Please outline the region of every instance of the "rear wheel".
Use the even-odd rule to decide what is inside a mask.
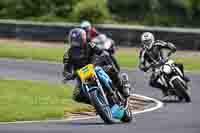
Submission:
[[[189,88],[178,79],[175,79],[173,82],[173,84],[175,88],[175,90],[177,94],[180,101],[182,101],[184,98],[185,102],[191,102],[191,99],[187,91],[188,89]]]
[[[101,93],[97,90],[90,92],[90,94],[91,100],[97,112],[104,121],[105,123],[109,124],[113,124],[114,122],[113,117],[112,119],[112,114],[111,109],[109,105],[106,105],[105,99],[104,98]]]

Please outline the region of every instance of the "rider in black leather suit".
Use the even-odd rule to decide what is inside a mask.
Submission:
[[[76,86],[74,90],[73,96],[74,100],[78,101],[79,102],[83,102],[87,103],[89,102],[88,98],[84,95],[80,88],[81,82],[76,76],[73,72],[81,68],[90,63],[97,65],[99,65],[105,68],[110,69],[108,64],[102,64],[103,60],[100,55],[103,53],[103,50],[95,44],[93,43],[87,43],[86,34],[86,33],[83,29],[79,28],[75,28],[70,31],[68,38],[70,46],[69,50],[65,53],[63,60],[64,66],[63,76],[65,77],[65,80],[69,80],[76,79]],[[130,86],[126,80],[121,80],[121,77],[120,77],[118,72],[114,71],[111,71],[113,72],[108,74],[111,78],[116,88],[118,88],[121,93],[125,98],[129,98],[129,94]]]
[[[155,40],[153,34],[149,32],[146,32],[142,34],[141,38],[142,46],[143,46],[140,52],[139,59],[139,69],[145,72],[152,68],[152,64],[157,64],[162,63],[163,60],[167,58],[171,54],[176,52],[176,48],[172,43],[163,41],[161,40]],[[165,97],[166,96],[168,95],[166,90],[168,89],[157,81],[159,77],[159,73],[156,73],[154,70],[152,74],[150,80],[150,83],[149,81],[150,86],[161,89]],[[183,64],[180,64],[176,63],[175,65],[180,68],[184,75],[184,69]],[[189,83],[189,77],[188,79],[185,75],[184,78],[187,83],[188,81]],[[151,69],[153,70],[155,69]]]

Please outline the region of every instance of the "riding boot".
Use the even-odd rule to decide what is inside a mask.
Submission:
[[[110,67],[104,67],[104,69],[106,72],[110,77],[113,83],[113,84],[118,90],[122,96],[126,99],[130,96],[130,94],[131,86],[129,81],[128,76],[126,73],[122,73],[121,75],[113,69],[112,70],[112,66]]]
[[[128,75],[125,73],[124,72],[121,76],[120,82],[119,82],[117,87],[119,90],[119,91],[126,100],[130,95],[131,87],[130,81],[129,83]]]

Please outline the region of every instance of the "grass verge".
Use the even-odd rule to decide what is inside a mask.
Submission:
[[[62,59],[64,51],[64,45],[57,46],[53,47],[44,47],[46,46],[41,47],[36,45],[24,44],[19,44],[15,42],[10,43],[0,42],[0,57],[5,57],[21,59],[22,59],[45,60],[50,61],[62,62]],[[134,68],[137,67],[138,61],[138,56],[139,52],[138,49],[132,48],[119,48],[119,49],[116,54],[117,59],[119,63],[122,67]],[[186,70],[193,71],[199,71],[200,69],[200,63],[197,62],[200,55],[198,52],[186,51],[182,52],[177,52],[175,57],[174,55],[174,57],[178,62],[183,63],[186,69]]]
[[[35,81],[29,81],[9,80],[1,79],[0,82],[0,121],[3,122],[13,121],[36,120],[42,120],[54,118],[63,118],[64,116],[64,110],[70,113],[71,112],[75,112],[88,111],[92,108],[88,105],[77,103],[76,102],[72,100],[71,93],[72,95],[72,90],[70,86],[62,85],[49,84],[47,83]]]
[[[63,57],[64,49],[62,48],[44,48],[26,47],[21,47],[17,45],[1,45],[0,43],[0,57],[5,57],[21,59],[26,59],[41,60],[54,61],[61,62]]]

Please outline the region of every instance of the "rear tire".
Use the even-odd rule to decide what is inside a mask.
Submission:
[[[187,86],[182,83],[179,79],[175,79],[173,82],[174,88],[175,86],[175,90],[177,94],[177,96],[178,96],[180,101],[181,101],[184,99],[186,100],[184,101],[188,103],[191,102],[191,99],[187,91],[188,87],[187,89]]]
[[[104,121],[105,123],[109,124],[113,124],[114,122],[113,118],[112,120],[112,114],[111,109],[108,104],[107,106],[105,102],[105,101],[101,95],[98,90],[97,90],[90,92],[91,101],[93,104],[97,112]]]

